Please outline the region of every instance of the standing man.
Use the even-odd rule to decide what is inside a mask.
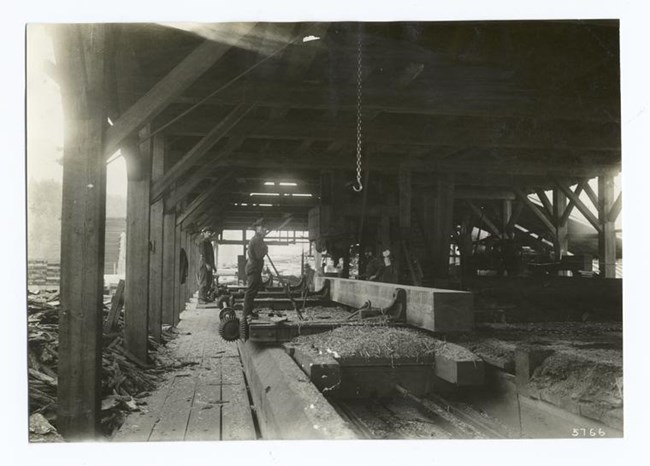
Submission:
[[[378,257],[373,254],[372,255],[372,251],[366,251],[366,261],[367,259],[364,275],[364,279],[371,281],[379,281],[383,272],[384,266],[384,262]]]
[[[264,258],[268,252],[268,248],[264,241],[264,237],[266,233],[264,226],[262,223],[256,225],[256,232],[253,238],[249,242],[247,250],[247,258],[246,271],[248,287],[244,299],[243,316],[245,321],[247,317],[253,315],[254,300],[258,292],[262,287],[262,279],[261,274],[264,267]]]
[[[214,262],[214,251],[210,239],[204,238],[199,245],[200,257],[200,264],[197,276],[199,287],[199,303],[205,304],[214,300],[213,286],[215,265]]]

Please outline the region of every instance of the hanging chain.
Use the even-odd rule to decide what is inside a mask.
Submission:
[[[356,184],[353,188],[355,192],[360,192],[363,190],[363,186],[361,177],[362,147],[362,69],[362,35],[360,30],[358,34],[357,86],[357,118],[356,151]]]

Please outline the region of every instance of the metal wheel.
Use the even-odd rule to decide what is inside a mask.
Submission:
[[[219,316],[220,320],[224,320],[228,317],[236,317],[236,313],[235,312],[232,308],[227,307],[225,308],[224,308],[220,311]]]
[[[235,341],[239,338],[240,334],[240,322],[238,318],[233,316],[228,316],[220,321],[218,331],[219,335],[226,341]]]

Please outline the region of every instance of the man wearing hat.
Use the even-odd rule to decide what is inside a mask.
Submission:
[[[258,292],[262,287],[262,279],[261,274],[264,267],[264,258],[268,252],[268,248],[264,241],[266,230],[263,223],[260,222],[255,225],[256,233],[250,241],[247,250],[247,258],[246,271],[248,287],[244,299],[243,313],[244,319],[253,314],[254,300]]]

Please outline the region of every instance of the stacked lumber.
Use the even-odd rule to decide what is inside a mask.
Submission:
[[[179,363],[168,355],[164,345],[174,337],[174,330],[168,327],[163,329],[161,342],[150,340],[149,346],[151,358],[146,365],[136,359],[123,347],[123,313],[117,321],[117,331],[104,335],[102,363],[102,387],[101,424],[103,433],[109,436],[120,426],[128,413],[140,409],[141,399],[149,394],[161,380],[163,373],[170,367],[178,367]],[[58,331],[59,309],[58,292],[42,292],[30,293],[28,297],[28,363],[29,385],[29,415],[39,414],[54,427],[56,427],[57,395]],[[109,310],[105,305],[104,318]]]

